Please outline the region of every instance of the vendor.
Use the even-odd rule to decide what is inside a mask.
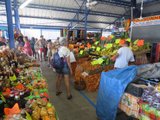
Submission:
[[[129,62],[134,62],[135,61],[134,56],[132,51],[129,47],[129,43],[130,44],[128,41],[125,41],[125,42],[120,49],[119,49],[117,54],[110,59],[114,61],[115,61],[114,68],[122,68],[127,67]]]

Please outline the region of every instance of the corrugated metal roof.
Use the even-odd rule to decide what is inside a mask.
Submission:
[[[27,16],[48,17],[46,18],[59,18],[73,19],[75,15],[75,13],[64,12],[49,10],[51,9],[45,10],[40,9],[28,8],[27,7],[19,11],[20,15]],[[61,7],[70,8],[74,8],[79,9],[83,2],[83,0],[77,0],[77,3],[76,0],[65,0],[65,3],[64,0],[33,0],[31,4],[52,6]],[[97,11],[110,13],[123,14],[124,14],[125,10],[124,8],[120,7],[113,6],[101,4],[99,4],[92,8],[92,11]],[[93,15],[89,15],[88,17],[88,21],[105,22],[115,22],[113,21],[117,18],[111,17],[99,16]],[[28,24],[33,22],[29,22],[27,18],[21,18],[21,22],[24,23]],[[106,24],[98,24],[93,26],[101,28]],[[49,20],[48,19],[49,23],[45,22],[40,24],[47,25],[53,20]],[[79,17],[79,18],[81,21],[83,17],[84,19],[84,15],[82,14],[80,14]],[[22,3],[26,0],[19,0],[20,3]],[[67,25],[65,21],[65,25],[68,26],[69,22]],[[84,10],[85,3],[84,6],[82,7]],[[34,19],[30,19],[31,20],[36,20]],[[59,26],[59,24],[57,23],[58,25],[56,26]],[[64,25],[63,23],[62,27]],[[37,20],[40,21],[42,20]],[[99,27],[97,26],[100,25]],[[45,21],[47,21],[46,19]],[[96,24],[95,22],[94,24]]]
[[[103,22],[115,22],[113,21],[117,18],[111,17],[97,16],[89,15],[87,20],[91,20]]]
[[[73,18],[75,14],[73,13],[59,12],[60,11],[46,10],[39,9],[27,8],[23,8],[25,9],[20,9],[19,12],[20,15],[35,16],[42,17],[57,18],[65,18],[72,19]]]
[[[79,7],[77,3],[76,4],[75,0],[33,0],[32,3],[33,4],[44,5],[48,5],[62,7],[74,8],[78,8]],[[20,3],[22,3],[26,0],[19,0]],[[83,3],[81,2],[83,1],[78,1],[79,4]]]
[[[85,3],[83,6],[81,11],[79,15],[79,21],[75,16],[83,2],[83,0],[32,0],[32,1],[29,5],[22,9],[19,9],[20,20],[21,24],[32,25],[61,26],[68,26],[70,22],[74,19],[73,25],[77,23],[83,19],[84,22],[84,17]],[[90,23],[87,24],[89,29],[90,27],[101,28],[105,28],[107,27],[109,23],[113,23],[117,18],[118,17],[122,16],[131,8],[129,7],[127,8],[123,6],[115,5],[110,4],[112,3],[106,4],[102,4],[100,0],[96,0],[100,2],[90,10],[89,14],[87,19]],[[159,11],[159,4],[158,4],[154,6],[156,7],[150,6],[144,8],[144,13],[150,12],[154,12]],[[0,17],[0,23],[6,23],[6,18],[7,17],[4,16]],[[4,3],[0,9],[0,14],[2,14],[1,10],[5,10]],[[21,5],[25,0],[18,0],[19,5]],[[83,22],[80,22],[79,27],[84,27]],[[137,4],[141,2],[141,0],[137,0]],[[150,1],[154,1],[152,0],[144,0],[145,2]],[[122,0],[130,2],[132,0]],[[110,0],[111,3],[112,0]]]
[[[108,24],[96,23],[97,24],[90,23],[87,25],[93,28],[97,28],[104,29],[108,26],[110,25]]]
[[[160,11],[160,1],[159,3],[151,5],[146,5],[146,8],[145,6],[143,12],[146,13],[151,13],[155,12]]]
[[[92,8],[92,10],[97,11],[106,12],[111,13],[124,14],[125,13],[125,9],[122,7],[114,6],[102,4],[100,4],[96,5],[96,6]]]

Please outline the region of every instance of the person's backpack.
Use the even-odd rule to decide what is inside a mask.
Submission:
[[[58,52],[57,52],[55,53],[54,54],[52,60],[52,64],[53,68],[58,69],[62,69],[64,66],[64,59],[59,56]]]

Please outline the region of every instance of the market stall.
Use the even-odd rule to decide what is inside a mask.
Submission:
[[[17,50],[11,50],[6,47],[1,47],[0,50],[0,81],[0,87],[1,91],[0,96],[0,119],[7,120],[41,120],[39,119],[46,120],[58,120],[58,117],[56,111],[54,107],[49,100],[49,96],[48,91],[46,79],[43,77],[42,72],[40,68],[40,66],[36,61],[24,54]]]
[[[148,57],[147,59],[147,53],[150,53],[150,44],[146,42],[142,39],[139,39],[132,41],[128,38],[123,39],[121,38],[117,38],[117,37],[113,35],[109,35],[108,37],[104,37],[93,39],[92,44],[91,42],[85,43],[69,44],[69,48],[74,52],[77,60],[76,66],[74,66],[74,68],[75,82],[76,86],[81,83],[85,83],[86,89],[88,91],[92,91],[92,92],[97,90],[99,85],[100,78],[101,72],[106,71],[113,69],[113,67],[114,61],[111,60],[112,56],[116,55],[118,51],[118,50],[125,41],[129,41],[130,43],[130,47],[132,50],[134,54],[135,58],[135,64],[137,65],[146,64],[150,61]]]
[[[155,64],[151,64],[143,65],[138,67],[134,66],[126,67],[128,68],[114,70],[107,72],[102,73],[101,78],[100,85],[98,93],[97,102],[97,116],[101,119],[110,120],[115,119],[116,113],[118,107],[125,113],[129,116],[130,116],[136,119],[145,120],[159,120],[159,116],[160,104],[159,100],[160,94],[159,88],[160,80],[160,66],[159,68],[160,63],[153,63]]]

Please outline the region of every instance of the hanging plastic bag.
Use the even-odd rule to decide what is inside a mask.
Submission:
[[[74,56],[73,52],[70,52],[70,63],[76,62],[75,56]]]

